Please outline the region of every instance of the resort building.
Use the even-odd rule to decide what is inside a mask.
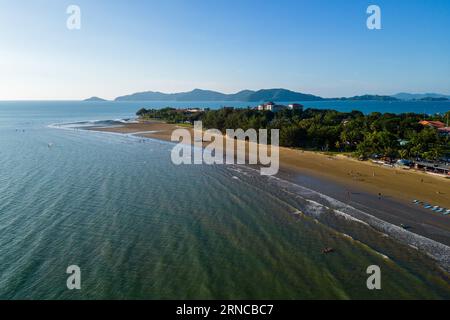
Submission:
[[[266,102],[268,103],[261,104],[256,108],[260,111],[273,111],[274,107],[276,106],[274,102]]]
[[[288,107],[283,105],[278,105],[273,102],[266,102],[268,103],[258,105],[256,109],[260,111],[270,111],[275,113],[280,111],[288,109]]]
[[[441,128],[438,128],[439,133],[443,135],[450,135],[450,127],[445,127]]]
[[[424,120],[419,122],[421,125],[434,128],[438,130],[438,132],[442,135],[450,135],[450,127],[446,126],[443,122],[439,121],[430,121]]]
[[[198,113],[202,111],[200,108],[189,108],[191,109],[187,109],[186,112],[193,113]]]
[[[303,105],[295,103],[290,104],[288,105],[288,109],[293,110],[303,110]]]
[[[427,173],[435,174],[437,175],[450,176],[450,165],[449,165],[445,163],[440,163],[421,161],[416,161],[414,165],[416,169],[425,171]]]
[[[443,122],[439,121],[432,121],[424,120],[419,122],[421,125],[435,128],[439,129],[440,128],[444,128],[445,126],[445,124]]]
[[[283,105],[272,105],[269,110],[275,113],[280,111],[288,109],[287,108],[287,107]]]

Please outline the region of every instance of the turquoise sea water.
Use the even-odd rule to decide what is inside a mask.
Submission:
[[[262,299],[331,298],[450,298],[449,277],[429,258],[374,231],[361,223],[330,217],[323,221],[299,214],[304,208],[303,200],[296,198],[288,188],[278,188],[273,179],[263,178],[242,167],[204,166],[173,166],[170,160],[171,143],[149,140],[143,141],[126,136],[74,130],[63,130],[47,127],[52,124],[94,120],[130,118],[138,108],[150,105],[138,103],[0,102],[0,299],[99,299],[258,298]],[[366,268],[374,263],[382,268],[382,291],[369,291],[366,286]],[[66,286],[66,267],[77,264],[82,270],[82,291],[69,291]],[[331,256],[320,253],[324,247],[337,248]],[[353,240],[341,232],[349,234],[358,241]]]

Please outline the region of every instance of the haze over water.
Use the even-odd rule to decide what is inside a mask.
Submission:
[[[414,250],[385,237],[356,222],[338,220],[319,221],[298,214],[302,203],[293,196],[289,188],[275,188],[274,178],[263,178],[244,167],[204,166],[174,166],[170,160],[171,143],[111,134],[50,128],[51,124],[71,123],[83,121],[131,118],[139,107],[185,106],[189,103],[137,103],[25,102],[0,102],[0,299],[80,299],[111,299],[246,298],[274,299],[315,298],[450,298],[449,278],[428,258]],[[366,286],[366,267],[375,264],[381,266],[383,273],[383,291],[369,291]],[[66,267],[74,264],[80,266],[82,273],[82,291],[69,291],[66,287]],[[352,230],[352,237],[361,241],[354,241],[335,230]],[[322,255],[323,247],[335,247],[337,251],[330,255]],[[193,106],[220,107],[219,103],[192,103]],[[442,106],[436,112],[448,111],[448,103]],[[380,108],[390,108],[385,104],[378,102]],[[354,105],[342,105],[352,110]]]

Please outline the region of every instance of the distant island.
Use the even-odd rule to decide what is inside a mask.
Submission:
[[[339,100],[368,101],[398,101],[399,99],[392,96],[378,95],[364,95],[360,96],[356,96],[347,98],[345,97],[340,98],[336,98],[326,99],[329,100]]]
[[[273,101],[290,102],[319,101],[450,101],[450,95],[431,93],[420,94],[400,93],[393,95],[378,95],[368,94],[349,97],[344,97],[326,98],[311,94],[298,92],[281,88],[263,89],[255,91],[251,90],[243,90],[236,93],[228,94],[210,90],[196,89],[187,92],[171,93],[166,93],[155,91],[145,91],[117,97],[114,101],[169,101],[190,102],[199,101],[210,102],[214,101],[233,102],[252,102],[252,103]],[[95,96],[82,101],[108,101]]]
[[[95,102],[108,101],[106,100],[95,96],[84,100],[82,101],[86,102]]]
[[[449,101],[450,99],[445,97],[424,97],[426,98],[422,98],[415,101]]]
[[[450,99],[450,95],[449,95],[434,93],[414,94],[406,93],[399,93],[392,96],[400,100],[414,100],[431,101],[428,99],[433,98],[445,98]]]
[[[137,93],[116,98],[115,101],[238,101],[247,102],[274,101],[320,101],[325,99],[321,97],[310,94],[306,94],[284,89],[264,89],[256,91],[248,90],[244,90],[234,94],[226,94],[209,90],[196,89],[190,92],[174,93],[169,93],[171,94],[150,91]]]

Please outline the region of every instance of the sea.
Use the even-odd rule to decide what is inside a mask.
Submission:
[[[0,299],[301,299],[450,299],[450,279],[447,271],[427,254],[410,245],[401,242],[344,212],[342,203],[323,197],[316,192],[288,182],[279,177],[261,177],[257,171],[244,166],[173,165],[170,159],[173,143],[129,136],[81,130],[82,124],[134,118],[137,110],[143,107],[185,106],[217,108],[226,105],[246,107],[247,103],[149,102],[0,101]],[[330,108],[344,111],[441,113],[450,110],[450,102],[328,102],[304,103],[307,107]],[[368,290],[367,281],[371,274],[366,271],[374,265],[381,269],[381,290]],[[69,266],[78,266],[81,272],[80,290],[72,290],[67,287]],[[333,248],[334,252],[323,254],[324,248]]]

